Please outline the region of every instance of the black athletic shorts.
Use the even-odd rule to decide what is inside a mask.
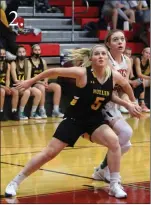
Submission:
[[[91,136],[94,131],[100,126],[104,124],[107,124],[102,116],[98,117],[97,115],[97,117],[86,120],[78,120],[71,118],[65,118],[59,125],[53,136],[54,137],[62,141],[63,142],[69,144],[67,145],[73,147],[76,142],[81,135],[85,133],[87,133]]]
[[[140,84],[138,87],[134,88],[134,92],[135,98],[139,99],[140,97],[140,95],[143,91],[144,93],[144,88],[143,84]]]

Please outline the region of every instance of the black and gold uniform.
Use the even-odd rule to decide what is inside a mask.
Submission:
[[[24,63],[24,64],[22,68],[17,60],[16,63],[16,71],[17,79],[21,81],[21,80],[25,80],[26,78],[26,72],[28,64],[28,62],[25,58]]]
[[[140,65],[141,71],[143,75],[150,76],[150,63],[148,59],[145,65],[142,64],[141,56],[140,58],[139,56],[140,61]],[[137,76],[135,64],[133,66],[133,72],[135,77],[138,78]]]
[[[136,70],[136,67],[134,63],[133,67],[133,71],[134,77],[130,80],[133,80],[138,79],[140,83],[140,85],[135,88],[134,87],[134,92],[135,98],[138,98],[139,99],[141,93],[145,92],[144,91],[143,79],[142,78],[138,78]],[[142,64],[141,57],[139,57],[140,61],[140,66],[142,74],[145,75],[150,76],[150,64],[148,59],[145,65]]]
[[[16,71],[17,79],[21,81],[21,80],[25,80],[25,69],[23,65],[23,67],[19,67],[21,66],[17,63],[16,64]]]
[[[1,85],[5,86],[6,84],[6,78],[8,66],[8,63],[5,61],[3,61],[3,64],[0,64],[0,85]]]
[[[56,131],[54,135],[54,137],[66,143],[71,146],[73,146],[79,137],[83,134],[87,132],[90,136],[100,125],[105,124],[104,119],[100,111],[105,104],[111,100],[111,97],[113,89],[113,83],[112,74],[110,77],[104,84],[100,84],[97,79],[91,67],[87,68],[87,84],[84,88],[80,88],[76,87],[73,97],[72,102],[71,100],[70,104],[65,113],[65,119],[61,122]]]
[[[44,71],[44,66],[43,62],[41,58],[39,58],[40,62],[38,66],[37,66],[33,63],[32,58],[29,58],[29,60],[32,66],[31,71],[31,78],[34,77]]]
[[[24,61],[24,63],[23,67],[21,67],[17,59],[15,62],[16,64],[16,72],[17,80],[22,81],[20,80],[25,80],[26,79],[26,75],[28,66],[28,62],[26,58]],[[13,87],[14,82],[12,78],[12,75],[11,77],[11,87]]]
[[[140,63],[141,61],[140,65],[142,74],[148,76],[150,76],[150,63],[148,59],[145,65],[142,64],[141,57],[140,59]]]

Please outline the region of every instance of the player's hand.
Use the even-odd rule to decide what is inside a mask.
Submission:
[[[134,103],[129,103],[127,108],[131,116],[134,117],[140,118],[141,116],[142,109],[141,108],[138,104]]]
[[[15,87],[17,87],[15,88],[19,90],[23,88],[26,89],[28,89],[30,86],[31,88],[32,82],[30,78],[29,80],[21,81],[17,83],[14,84]]]

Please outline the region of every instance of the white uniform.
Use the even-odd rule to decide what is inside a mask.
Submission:
[[[119,118],[123,118],[123,117],[120,111],[119,110],[119,105],[116,104],[110,101],[111,102],[109,102],[105,105],[105,109],[102,110],[102,112],[105,117],[105,119],[109,121],[109,122],[114,119]],[[128,65],[126,59],[124,55],[122,55],[122,62],[120,64],[116,62],[113,58],[109,52],[109,60],[114,69],[121,73],[122,76],[125,77],[126,77],[128,68]],[[115,87],[115,91],[117,92],[117,96],[118,94]]]

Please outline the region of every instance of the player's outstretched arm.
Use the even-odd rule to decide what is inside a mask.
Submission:
[[[24,82],[16,83],[15,85],[17,89],[25,88],[26,89],[30,87],[32,85],[38,81],[39,81],[46,78],[56,78],[60,76],[61,77],[65,77],[74,78],[76,79],[76,83],[77,87],[85,87],[86,83],[87,83],[86,68],[80,67],[75,67],[63,68],[58,67],[60,68],[52,68],[48,70],[46,70],[32,78],[28,80],[22,81]]]

